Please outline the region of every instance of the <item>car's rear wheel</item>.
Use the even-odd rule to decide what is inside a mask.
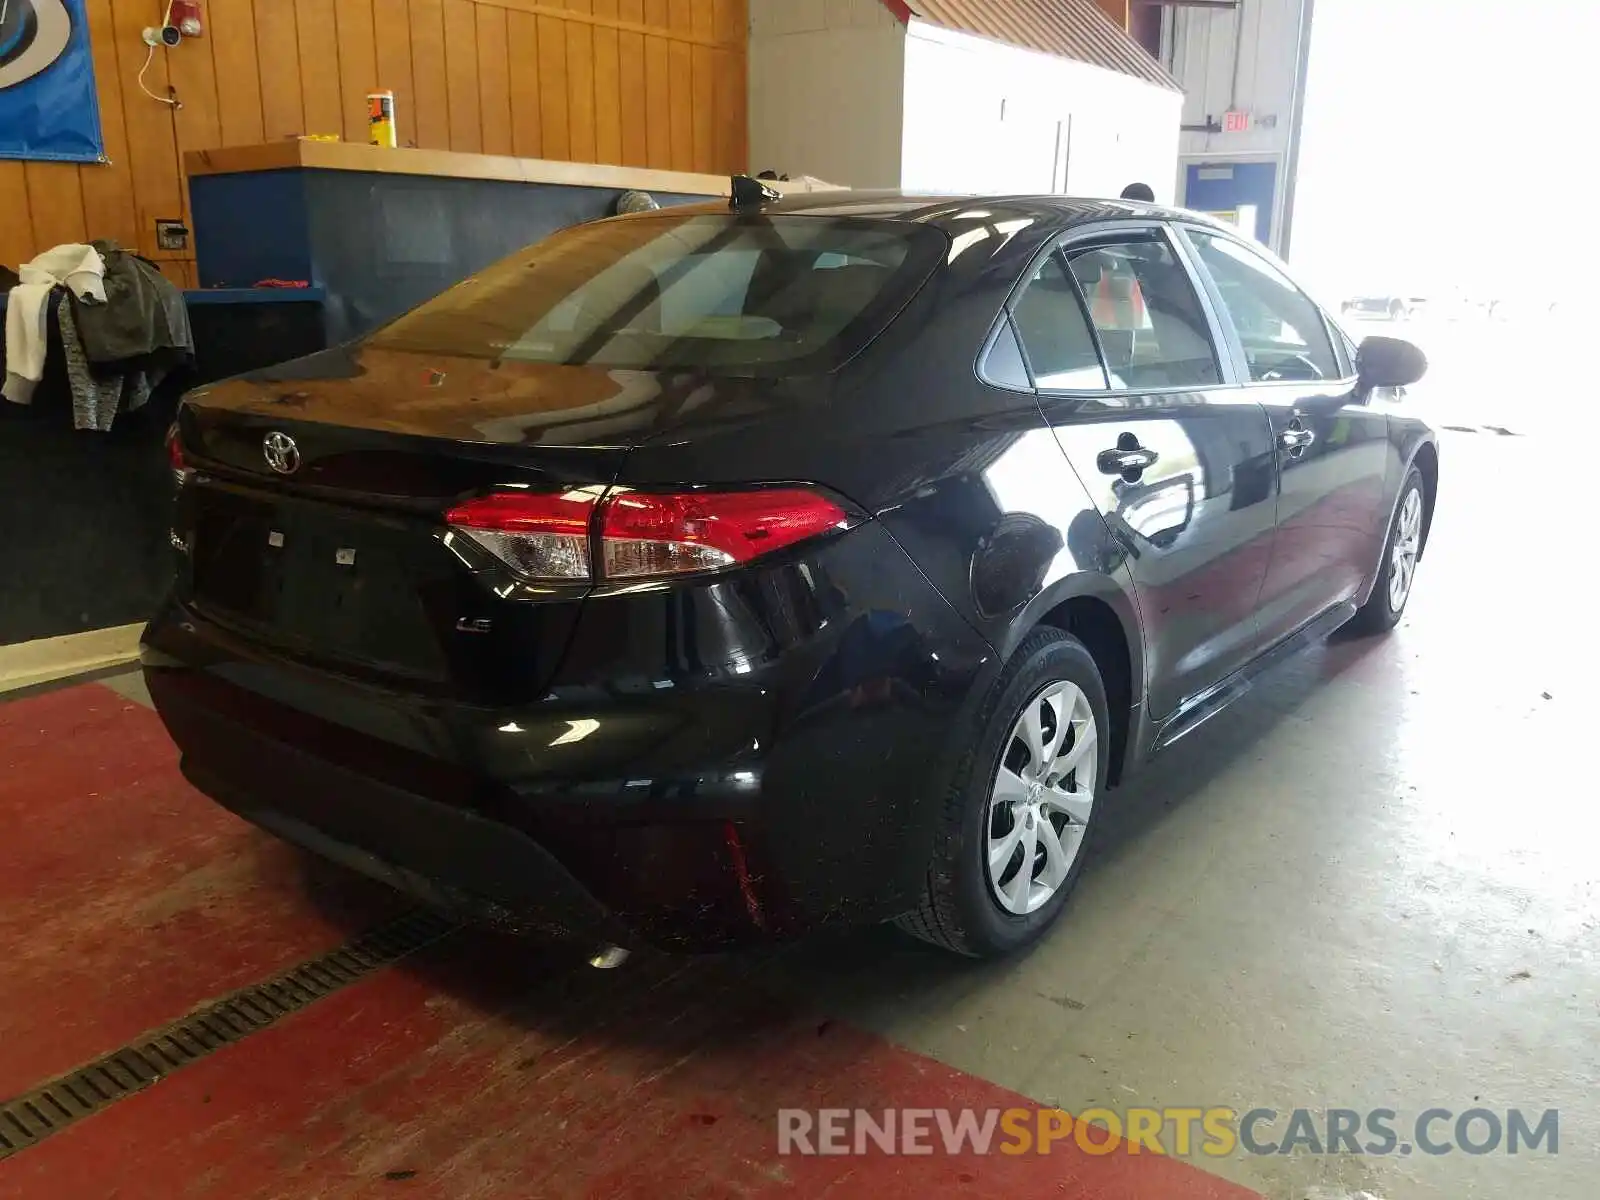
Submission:
[[[1348,625],[1353,632],[1368,634],[1382,633],[1392,629],[1400,620],[1410,596],[1421,551],[1426,509],[1423,476],[1414,466],[1406,478],[1387,537],[1377,579],[1371,595]]]
[[[1103,682],[1091,654],[1076,638],[1052,627],[1029,634],[979,708],[970,744],[950,780],[922,904],[898,923],[919,938],[962,954],[983,958],[1012,952],[1036,940],[1059,915],[1083,867],[1106,776],[1110,731]]]

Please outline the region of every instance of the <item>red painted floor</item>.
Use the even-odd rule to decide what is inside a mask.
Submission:
[[[221,992],[231,991],[339,944],[354,932],[403,907],[391,894],[365,881],[321,868],[230,815],[191,789],[178,772],[176,751],[153,713],[96,684],[0,703],[0,918],[4,968],[0,973],[0,1095],[9,1096],[119,1045],[146,1029],[163,1024]]]
[[[1067,1200],[1247,1200],[1252,1194],[1167,1158],[1087,1155],[1068,1144],[1048,1156],[780,1158],[775,1147],[778,1108],[1026,1107],[1022,1098],[845,1025],[796,1010],[763,988],[758,956],[688,961],[638,957],[619,972],[594,972],[562,953],[478,933],[459,935],[212,1056],[0,1165],[0,1197],[473,1197],[873,1197],[966,1195]],[[185,788],[152,715],[92,686],[0,706],[0,760],[14,765],[0,785],[0,815],[18,835],[0,846],[0,931],[15,954],[0,982],[0,1093],[12,1094],[223,992],[327,948],[383,914],[385,902],[358,886],[312,890],[287,856]]]

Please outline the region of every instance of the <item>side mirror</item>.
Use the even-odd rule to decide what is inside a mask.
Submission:
[[[1428,366],[1427,358],[1420,348],[1405,340],[1380,336],[1370,336],[1363,341],[1357,351],[1356,366],[1361,386],[1366,389],[1406,387],[1419,381],[1426,373]]]

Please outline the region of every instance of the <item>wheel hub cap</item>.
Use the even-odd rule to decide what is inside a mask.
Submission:
[[[1005,911],[1023,916],[1043,906],[1061,888],[1082,850],[1084,835],[1096,797],[1098,729],[1089,699],[1077,685],[1063,681],[1043,687],[1024,708],[1004,745],[992,788],[986,828],[986,870],[995,899]]]
[[[1403,500],[1396,525],[1388,584],[1388,595],[1391,611],[1398,613],[1404,607],[1411,588],[1420,551],[1420,541],[1422,522],[1422,500],[1420,492],[1412,489]]]

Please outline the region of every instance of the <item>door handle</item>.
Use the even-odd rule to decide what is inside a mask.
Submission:
[[[1303,453],[1305,449],[1315,441],[1315,435],[1313,431],[1297,427],[1291,427],[1279,432],[1278,439],[1279,445],[1286,450],[1293,454]]]
[[[1158,452],[1140,446],[1134,440],[1131,446],[1120,445],[1116,448],[1102,451],[1097,457],[1097,467],[1103,473],[1109,475],[1136,476],[1159,460]]]

